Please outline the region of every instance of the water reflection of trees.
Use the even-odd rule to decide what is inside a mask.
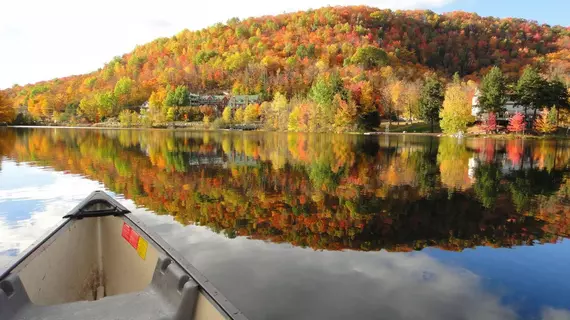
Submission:
[[[7,155],[11,153],[14,147],[16,139],[16,137],[13,131],[5,128],[0,128],[0,172],[2,168],[2,159]]]
[[[240,235],[253,238],[323,249],[393,250],[398,251],[416,250],[429,246],[458,250],[482,245],[506,247],[556,241],[568,235],[570,216],[568,204],[570,186],[567,169],[570,153],[566,142],[476,139],[459,140],[418,137],[365,137],[349,135],[320,135],[265,133],[178,132],[156,131],[18,130],[14,136],[14,151],[3,151],[19,161],[32,161],[64,171],[86,175],[102,182],[109,188],[160,214],[170,214],[184,224],[197,223],[232,237]]]

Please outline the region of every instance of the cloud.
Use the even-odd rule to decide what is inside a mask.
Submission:
[[[465,269],[446,266],[424,253],[353,252],[323,252],[295,247],[288,244],[277,244],[243,238],[229,239],[198,226],[182,226],[167,216],[158,216],[143,212],[136,213],[149,226],[159,233],[212,281],[224,295],[246,314],[253,318],[268,319],[341,319],[358,318],[413,319],[516,319],[517,315],[511,307],[502,304],[500,296],[486,291],[479,276]]]
[[[570,320],[570,310],[562,309],[556,309],[551,307],[547,307],[543,309],[542,316],[542,320]]]
[[[317,251],[295,247],[289,244],[278,244],[243,238],[229,239],[204,227],[191,225],[183,227],[170,216],[159,216],[138,207],[130,200],[118,199],[148,226],[159,234],[211,280],[235,305],[252,318],[269,319],[338,319],[361,318],[412,319],[490,319],[516,319],[517,315],[511,306],[502,303],[502,296],[489,290],[483,285],[481,277],[466,269],[445,264],[424,253],[355,252]],[[0,191],[1,206],[9,202],[36,201],[40,204],[29,216],[14,223],[0,218],[0,267],[14,260],[14,254],[25,249],[59,222],[61,217],[92,191],[103,187],[100,183],[81,177],[24,165],[28,171],[34,171],[38,179],[47,174],[52,182],[35,188],[23,186]],[[569,320],[570,311],[546,307],[542,313],[542,320]]]
[[[33,188],[35,180],[28,180],[27,186],[23,186],[12,189],[0,189],[0,227],[0,253],[18,253],[24,250],[40,238],[49,230],[60,222],[63,216],[94,190],[101,190],[105,187],[99,182],[85,179],[79,176],[69,175],[40,168],[35,168],[22,164],[21,169],[29,175],[35,174],[36,179],[44,181],[47,176],[51,182]],[[5,212],[1,208],[9,205],[10,208],[18,207],[18,202],[37,202],[31,213]],[[8,219],[11,214],[24,215],[28,218],[15,221]],[[7,172],[0,172],[0,179],[4,177]],[[5,169],[10,166],[4,166]]]
[[[38,0],[5,1],[2,5],[2,19],[0,19],[0,38],[4,49],[0,57],[0,88],[8,87],[15,83],[23,84],[59,77],[95,71],[114,56],[129,52],[137,45],[151,41],[158,37],[171,36],[186,28],[191,30],[203,28],[218,22],[223,22],[232,17],[242,18],[317,8],[329,5],[367,5],[377,7],[398,9],[421,8],[438,8],[455,0],[319,0],[309,1],[301,0],[279,1],[252,0],[234,1],[213,0],[209,1],[190,1],[168,0],[159,2],[148,0],[133,0],[117,1],[111,0],[89,1],[57,0],[48,1]]]

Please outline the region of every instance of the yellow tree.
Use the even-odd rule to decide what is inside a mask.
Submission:
[[[238,107],[234,114],[234,121],[239,124],[243,123],[244,117],[244,112],[243,108],[240,108]]]
[[[404,97],[403,101],[404,105],[404,115],[410,124],[414,118],[419,118],[419,103],[421,87],[421,83],[417,82],[411,82],[406,84],[404,93]]]
[[[162,107],[167,94],[167,90],[162,87],[155,91],[152,92],[149,98],[149,116],[152,122],[161,123],[166,122],[166,109]]]
[[[10,101],[0,92],[0,123],[9,123],[13,120],[15,116],[15,112],[13,107],[12,106]]]
[[[222,118],[225,123],[231,123],[232,117],[232,109],[230,106],[226,106],[223,111],[222,114]]]
[[[293,132],[299,131],[300,114],[301,112],[300,107],[299,105],[295,105],[292,111],[289,116],[288,123],[288,131],[295,131]]]
[[[392,113],[396,115],[397,119],[399,119],[399,114],[401,113],[402,109],[402,100],[403,85],[401,81],[394,81],[389,87],[389,91],[391,102],[391,111],[389,115],[390,119],[390,123],[392,118]]]
[[[42,96],[38,98],[38,105],[40,110],[43,117],[47,118],[51,117],[51,116],[53,112],[53,108],[51,108],[50,104],[45,96]]]
[[[98,107],[97,101],[93,98],[83,98],[80,102],[78,112],[81,116],[85,117],[88,121],[93,123],[98,121],[99,120]]]
[[[443,107],[440,113],[441,120],[440,125],[443,131],[448,134],[453,134],[462,131],[462,132],[466,131],[468,124],[474,120],[474,118],[471,114],[471,108],[466,91],[463,85],[458,83],[453,83],[446,89],[444,102],[443,103]]]
[[[259,117],[259,105],[255,104],[250,104],[245,108],[244,117],[244,121],[247,123],[252,123],[257,121]]]
[[[548,108],[544,108],[543,110],[537,118],[534,123],[535,130],[540,133],[546,134],[549,133],[556,131],[556,121],[555,123],[556,118],[551,115],[555,113],[549,112]]]
[[[364,112],[368,112],[373,111],[374,104],[373,91],[372,85],[371,85],[369,81],[365,81],[362,87],[361,92],[360,102],[364,108],[363,109]]]
[[[356,118],[357,114],[356,105],[352,101],[347,103],[337,94],[332,102],[337,106],[334,121],[334,128],[336,132],[344,132],[349,131],[354,129],[356,125]]]

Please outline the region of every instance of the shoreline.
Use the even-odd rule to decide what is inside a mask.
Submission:
[[[177,131],[186,132],[190,131],[227,132],[245,132],[276,133],[294,133],[317,134],[327,133],[344,134],[368,136],[411,136],[442,137],[453,137],[452,135],[447,135],[443,133],[417,132],[392,132],[378,131],[356,132],[344,132],[340,133],[332,132],[304,132],[282,131],[268,131],[261,129],[252,130],[234,129],[215,129],[188,127],[165,127],[161,128],[131,127],[105,126],[61,126],[39,125],[9,125],[0,127],[13,128],[26,128],[31,129],[35,128],[44,129],[76,129],[99,130],[122,130],[145,131]],[[535,140],[546,139],[557,139],[561,140],[570,139],[570,135],[533,135],[495,134],[466,134],[462,137],[456,139],[469,138],[482,138],[505,139],[511,140],[514,139],[531,139]]]

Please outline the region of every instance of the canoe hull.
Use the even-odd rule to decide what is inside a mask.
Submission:
[[[70,217],[29,251],[0,278],[0,319],[108,319],[100,315],[108,314],[109,319],[246,319],[243,315],[234,307],[194,268],[158,236],[147,230],[141,222],[131,215],[106,215],[83,218]]]

